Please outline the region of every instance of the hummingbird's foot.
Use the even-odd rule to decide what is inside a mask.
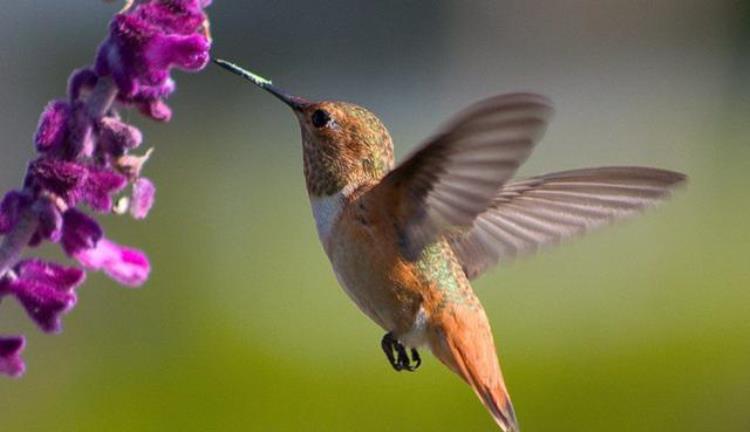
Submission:
[[[398,371],[402,370],[394,355],[394,346],[397,342],[393,336],[391,332],[385,334],[381,341],[381,346],[387,358],[394,370]]]
[[[421,358],[418,352],[415,348],[411,348],[411,357],[415,364],[413,365],[413,369],[410,371],[414,371],[420,367],[422,362]]]
[[[389,332],[383,338],[381,342],[381,346],[394,370],[399,371],[405,370],[412,372],[416,370],[421,364],[421,358],[417,350],[413,348],[411,350],[411,359],[408,354],[405,347],[394,337],[393,333]]]

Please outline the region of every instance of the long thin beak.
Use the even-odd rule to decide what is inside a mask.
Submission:
[[[270,93],[282,101],[289,106],[295,111],[300,111],[312,103],[304,98],[289,95],[288,93],[273,85],[271,81],[244,69],[233,63],[220,59],[214,59],[213,62],[219,66],[250,81],[254,84]]]

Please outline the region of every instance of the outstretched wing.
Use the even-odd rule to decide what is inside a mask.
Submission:
[[[508,183],[496,194],[490,207],[473,221],[472,229],[464,233],[451,235],[449,240],[468,277],[475,278],[500,261],[508,260],[522,254],[533,252],[544,246],[555,244],[564,239],[585,233],[592,229],[639,213],[643,210],[667,199],[675,186],[685,181],[686,175],[659,169],[636,167],[604,167],[560,172]]]
[[[552,112],[551,103],[540,95],[519,93],[496,96],[477,103],[459,114],[409,158],[386,176],[371,192],[394,206],[392,216],[398,230],[400,248],[406,259],[417,259],[424,247],[454,229],[468,229],[476,217],[487,209],[503,184],[508,181],[519,166],[529,155],[533,146],[542,136]]]

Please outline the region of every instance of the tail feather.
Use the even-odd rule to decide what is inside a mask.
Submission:
[[[516,432],[520,431],[511,400],[503,379],[489,326],[482,326],[473,328],[470,340],[467,334],[446,334],[445,330],[437,331],[436,340],[431,343],[431,348],[436,356],[470,385],[495,421],[504,432]]]

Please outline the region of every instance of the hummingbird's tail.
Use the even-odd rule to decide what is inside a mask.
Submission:
[[[437,358],[465,380],[472,388],[496,422],[504,432],[520,432],[510,397],[504,382],[495,350],[491,332],[485,318],[476,320],[485,322],[461,322],[460,315],[451,317],[451,323],[442,323],[441,328],[435,331],[430,341],[430,346],[433,353]]]

